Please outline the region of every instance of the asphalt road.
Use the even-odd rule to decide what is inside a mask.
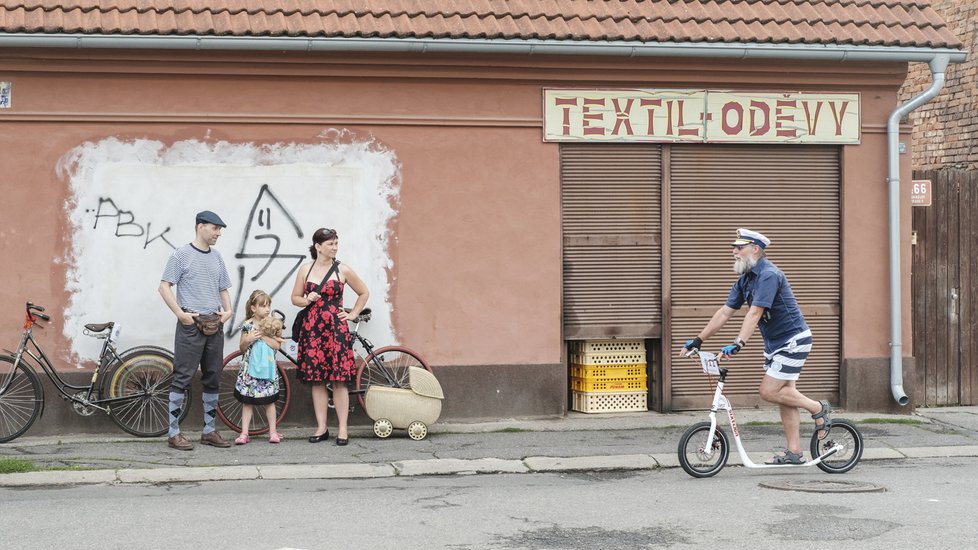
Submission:
[[[587,550],[605,548],[735,549],[760,548],[970,548],[978,536],[974,518],[974,496],[978,491],[978,457],[864,462],[847,475],[830,475],[811,468],[772,473],[729,467],[712,479],[693,479],[677,468],[596,473],[466,475],[365,479],[252,481],[27,488],[0,488],[0,513],[4,527],[0,547],[24,549],[206,548],[213,549],[322,549],[335,548]],[[785,483],[810,491],[869,488],[877,492],[808,492],[766,488]]]

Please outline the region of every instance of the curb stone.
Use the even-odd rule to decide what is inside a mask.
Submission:
[[[319,465],[269,465],[259,466],[260,479],[269,480],[308,479],[375,478],[397,476],[396,468],[390,464],[321,464]]]
[[[587,470],[591,471],[614,470],[632,470],[655,469],[660,467],[658,461],[651,455],[612,455],[608,456],[564,457],[557,458],[553,457],[528,457],[522,461],[529,468],[530,472],[554,472]]]
[[[115,470],[83,470],[79,471],[63,470],[55,471],[42,471],[15,473],[0,475],[0,487],[41,486],[75,485],[90,484],[111,484],[119,481]]]
[[[414,460],[399,461],[392,464],[398,476],[439,475],[477,473],[527,473],[529,470],[522,460],[507,460],[495,458],[483,458],[481,459],[448,459]]]
[[[493,474],[498,473],[540,473],[574,471],[614,471],[666,469],[679,467],[678,457],[673,453],[665,454],[613,455],[573,457],[528,457],[521,460],[507,460],[495,458],[409,460],[390,463],[352,464],[223,466],[104,470],[54,470],[5,474],[0,477],[0,487],[55,486],[106,484],[148,484],[246,480],[324,479],[378,478],[404,476]],[[876,447],[864,450],[862,460],[896,460],[912,458],[978,457],[978,446],[948,446],[942,447],[916,447],[896,449]],[[737,453],[732,453],[727,466],[742,466]]]

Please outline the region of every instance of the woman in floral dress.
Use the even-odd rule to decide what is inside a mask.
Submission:
[[[300,266],[292,293],[292,304],[309,308],[298,341],[298,357],[297,380],[310,385],[317,426],[316,432],[309,439],[310,444],[330,439],[327,424],[328,400],[326,382],[332,383],[334,407],[338,418],[337,445],[346,445],[348,441],[349,394],[346,383],[353,380],[356,374],[352,345],[347,320],[355,318],[366,305],[369,293],[365,284],[350,267],[337,261],[338,237],[334,229],[319,228],[313,235],[310,250],[313,261]],[[357,299],[349,314],[344,310],[342,303],[344,289],[347,284],[357,295]]]

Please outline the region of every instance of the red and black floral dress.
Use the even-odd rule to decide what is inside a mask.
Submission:
[[[330,279],[324,285],[321,298],[310,306],[303,325],[303,336],[298,343],[298,359],[297,378],[300,382],[309,383],[328,381],[350,381],[355,378],[356,372],[351,339],[347,323],[339,319],[338,314],[342,309],[342,303],[344,284],[337,279]],[[307,281],[304,290],[306,294],[315,290],[318,284]]]

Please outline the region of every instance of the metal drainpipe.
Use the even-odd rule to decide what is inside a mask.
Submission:
[[[896,108],[889,117],[887,128],[889,203],[889,225],[891,328],[890,384],[893,397],[902,407],[910,402],[903,388],[902,349],[902,306],[901,299],[902,289],[900,240],[900,192],[899,161],[899,136],[900,120],[912,111],[929,101],[939,93],[945,81],[945,70],[950,60],[948,55],[937,55],[928,62],[933,79],[932,85],[924,92]]]

